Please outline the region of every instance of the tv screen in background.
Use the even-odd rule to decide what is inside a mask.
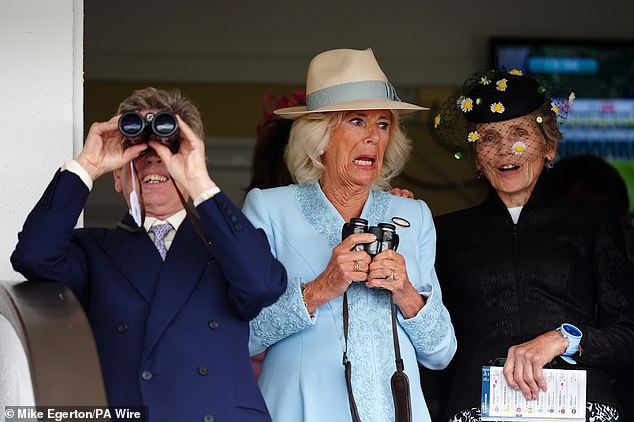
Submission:
[[[602,157],[616,168],[624,179],[628,188],[630,203],[630,212],[634,213],[634,40],[573,40],[492,38],[490,42],[491,66],[504,66],[519,69],[528,74],[547,74],[561,83],[566,89],[575,93],[576,97],[565,124],[561,127],[564,137],[558,149],[558,157],[562,158],[582,154],[592,154]]]

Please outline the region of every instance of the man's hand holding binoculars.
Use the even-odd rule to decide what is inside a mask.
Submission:
[[[165,165],[173,179],[186,190],[190,197],[195,198],[203,192],[215,187],[216,185],[210,177],[206,165],[205,146],[204,141],[200,139],[188,125],[178,115],[177,117],[180,130],[180,144],[177,152],[172,152],[171,148],[160,142],[150,139],[148,143],[154,149]]]
[[[123,143],[124,139],[118,128],[118,121],[120,116],[116,115],[107,122],[96,122],[92,124],[81,152],[75,160],[88,172],[93,181],[101,176],[125,165],[130,161],[139,156],[149,146],[145,143],[135,145],[128,148],[124,148]]]

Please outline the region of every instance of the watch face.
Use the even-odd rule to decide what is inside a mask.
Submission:
[[[580,330],[576,327],[570,324],[562,324],[562,330],[567,334],[574,337],[581,337],[582,334]]]
[[[572,365],[576,365],[577,363],[573,358],[568,356],[562,355],[559,357],[566,362]]]

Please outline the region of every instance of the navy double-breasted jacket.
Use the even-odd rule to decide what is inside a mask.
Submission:
[[[286,274],[282,265],[272,256],[265,234],[253,227],[238,208],[221,192],[198,206],[196,210],[205,238],[213,247],[213,256],[187,217],[178,230],[164,262],[144,229],[137,226],[128,214],[115,229],[91,228],[73,229],[89,195],[88,189],[74,173],[64,171],[57,172],[40,200],[27,218],[11,260],[14,268],[27,278],[60,281],[68,284],[82,302],[91,324],[100,357],[109,404],[113,406],[147,406],[150,421],[266,421],[270,419],[252,372],[248,352],[249,320],[258,314],[262,308],[274,302],[286,288]]]

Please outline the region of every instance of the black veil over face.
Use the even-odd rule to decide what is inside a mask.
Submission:
[[[514,69],[500,69],[476,72],[469,76],[462,86],[444,103],[434,121],[434,131],[447,146],[454,152],[456,158],[466,158],[475,162],[477,156],[481,159],[484,154],[506,152],[512,153],[517,160],[532,160],[549,158],[553,159],[557,144],[561,137],[558,127],[565,120],[575,94],[563,95],[561,87],[553,81],[523,75],[521,71]],[[541,145],[534,142],[535,136],[530,137],[531,141],[527,141],[526,131],[539,133],[543,141]],[[516,126],[522,120],[521,127]]]

